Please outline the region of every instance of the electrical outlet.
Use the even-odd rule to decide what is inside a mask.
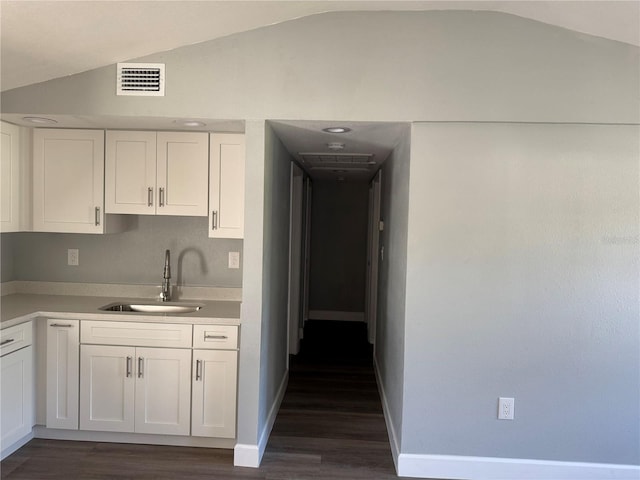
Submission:
[[[499,397],[498,408],[498,419],[509,420],[514,420],[514,398]]]
[[[228,257],[228,268],[231,269],[239,269],[240,267],[240,256],[239,252],[229,252]]]
[[[78,266],[79,264],[79,250],[77,249],[68,249],[68,257],[67,261],[68,265],[73,266]]]

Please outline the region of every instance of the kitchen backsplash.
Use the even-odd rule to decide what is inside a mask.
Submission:
[[[136,216],[136,226],[124,233],[104,235],[47,233],[31,232],[7,233],[0,235],[1,255],[0,269],[2,282],[17,280],[59,282],[134,284],[144,285],[161,285],[165,249],[171,249],[172,284],[195,286],[242,287],[242,240],[226,239],[210,239],[207,235],[208,219],[203,217]],[[240,252],[240,269],[228,269],[228,252]],[[67,249],[78,249],[79,265],[70,267],[67,263]]]

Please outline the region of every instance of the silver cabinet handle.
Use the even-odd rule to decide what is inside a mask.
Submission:
[[[153,206],[153,189],[152,187],[148,187],[148,206]]]
[[[224,335],[205,335],[205,340],[210,339],[228,339],[228,336]]]
[[[164,200],[165,193],[165,189],[162,187],[160,187],[159,190],[159,207],[164,207],[165,205],[165,198]]]
[[[127,356],[126,359],[126,377],[131,377],[132,373],[131,368],[132,370],[132,360],[133,360],[131,356]]]
[[[219,213],[215,210],[213,211],[212,212],[212,230],[216,230],[218,228],[217,223],[217,213]]]
[[[95,207],[95,225],[98,226],[100,225],[100,207]]]
[[[202,379],[202,371],[201,373],[202,361],[200,360],[196,360],[196,373],[195,380],[198,381]]]
[[[144,361],[142,357],[139,357],[138,360],[138,378],[143,378],[143,365]]]
[[[15,339],[11,338],[12,339],[7,339],[0,342],[0,346],[3,346],[10,343],[15,341]]]
[[[70,324],[63,324],[53,323],[49,325],[51,326],[49,327],[58,327],[67,328],[71,328],[74,326]]]

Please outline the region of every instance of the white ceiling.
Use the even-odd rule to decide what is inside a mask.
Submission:
[[[100,1],[88,0],[71,1],[57,0],[38,1],[16,0],[0,0],[0,54],[1,64],[0,89],[6,90],[73,74],[159,52],[326,11],[365,10],[487,10],[509,13],[574,30],[640,46],[640,1],[486,1],[482,0],[470,1],[373,1],[365,0],[347,1],[325,0],[303,1],[209,1],[175,0],[171,1],[111,0]]]

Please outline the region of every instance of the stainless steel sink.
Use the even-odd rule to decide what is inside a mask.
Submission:
[[[184,313],[192,313],[200,310],[203,306],[199,304],[171,303],[129,303],[116,302],[98,308],[103,311],[126,312],[155,313],[173,313],[177,314]]]

